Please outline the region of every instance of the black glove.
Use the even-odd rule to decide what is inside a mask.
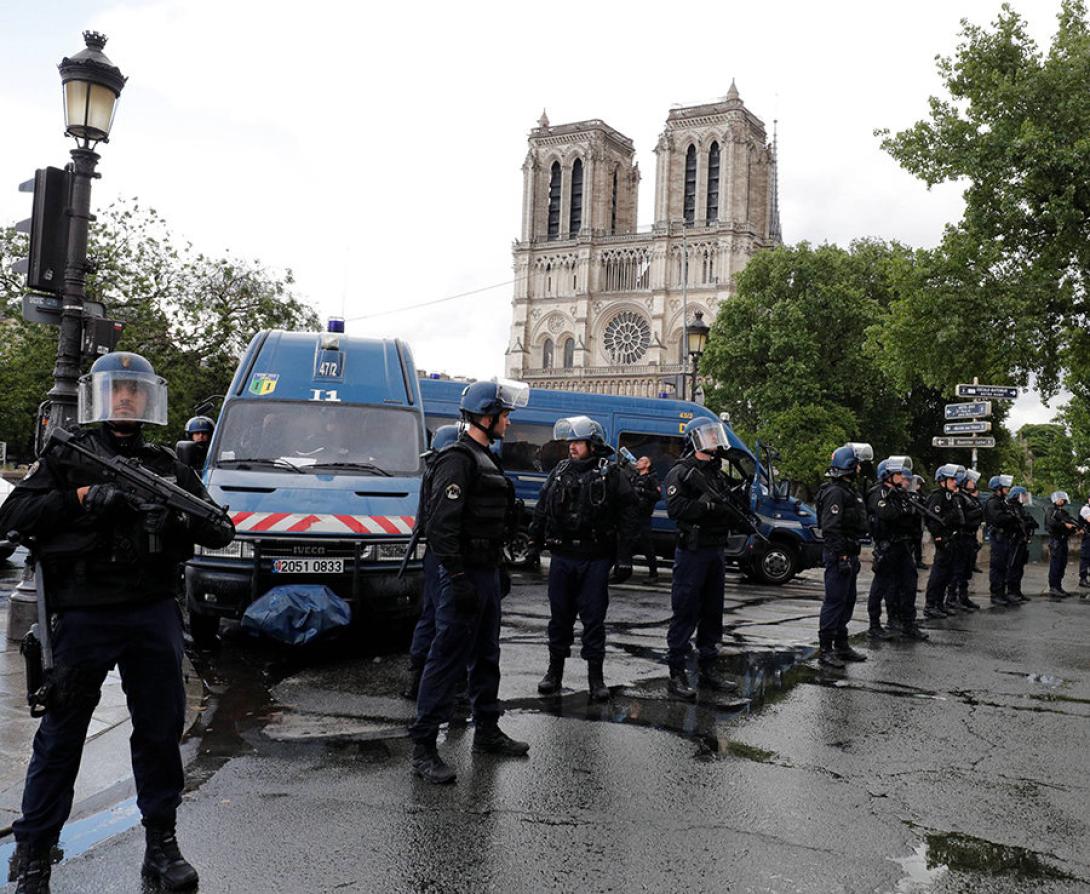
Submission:
[[[92,485],[84,497],[83,504],[84,510],[92,515],[104,518],[115,514],[129,507],[128,499],[124,491],[115,485],[110,483]]]
[[[451,587],[455,609],[458,614],[464,616],[474,616],[480,608],[480,597],[473,583],[464,573],[451,576]]]
[[[633,568],[630,560],[623,560],[619,559],[614,563],[610,577],[609,582],[613,584],[618,584],[622,583],[630,578],[633,572]]]
[[[499,591],[501,600],[504,598],[510,593],[512,584],[511,576],[510,575],[506,568],[499,568]]]

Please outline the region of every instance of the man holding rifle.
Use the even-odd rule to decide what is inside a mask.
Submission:
[[[132,765],[147,843],[142,872],[168,890],[183,890],[197,885],[197,871],[182,857],[175,836],[175,815],[185,783],[178,742],[184,729],[185,698],[182,674],[182,620],[175,596],[179,563],[192,556],[194,543],[217,549],[230,543],[235,531],[225,511],[211,502],[195,473],[165,448],[143,442],[143,424],[164,425],[167,420],[167,384],[141,355],[121,352],[101,356],[79,383],[79,423],[104,425],[54,434],[42,455],[0,509],[0,532],[15,531],[24,539],[33,537],[49,622],[38,634],[45,646],[52,636],[53,663],[44,698],[30,698],[45,713],[36,735],[22,802],[22,816],[13,826],[19,849],[18,893],[49,891],[50,853],[69,814],[86,733],[106,675],[115,664],[122,678],[132,721]]]

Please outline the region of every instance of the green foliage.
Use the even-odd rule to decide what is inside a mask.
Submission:
[[[1020,481],[1034,494],[1047,495],[1056,490],[1067,491],[1076,505],[1083,502],[1086,496],[1087,478],[1085,469],[1079,473],[1071,435],[1062,424],[1027,424],[1020,428],[1013,446],[1018,463],[1017,472]]]
[[[1007,4],[989,29],[962,21],[962,40],[952,58],[939,58],[938,68],[948,95],[930,98],[930,117],[894,135],[882,130],[884,148],[907,170],[931,185],[954,180],[965,184],[965,213],[959,224],[949,227],[939,249],[923,258],[915,285],[892,304],[889,323],[871,339],[884,350],[883,369],[903,386],[912,375],[937,388],[970,374],[1027,382],[1031,375],[1046,396],[1058,390],[1067,369],[1069,382],[1085,382],[1090,363],[1090,336],[1086,333],[1088,280],[1090,270],[1090,44],[1085,4],[1080,0],[1065,0],[1058,17],[1058,30],[1048,51],[1043,53],[1029,37],[1023,19]]]
[[[319,324],[315,311],[294,294],[292,272],[272,273],[256,261],[209,257],[178,241],[158,214],[134,201],[115,204],[98,213],[98,221],[92,227],[89,254],[96,264],[87,281],[87,297],[104,302],[110,317],[127,322],[118,349],[141,352],[169,382],[169,426],[149,433],[173,445],[198,401],[225,393],[237,362],[253,334],[262,328],[313,329]],[[26,255],[26,238],[9,229],[0,231],[0,325],[0,394],[0,440],[8,440],[10,452],[28,458],[31,449],[35,409],[50,387],[58,331],[54,327],[26,323],[20,318],[24,279],[10,271],[11,262]]]

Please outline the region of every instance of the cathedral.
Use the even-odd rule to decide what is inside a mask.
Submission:
[[[521,238],[513,243],[515,282],[512,329],[506,357],[506,374],[539,387],[644,396],[675,392],[690,364],[684,353],[684,327],[699,312],[710,325],[720,304],[733,294],[734,278],[754,251],[780,244],[775,144],[769,142],[763,122],[747,109],[734,84],[720,102],[671,109],[657,144],[653,226],[637,228],[638,187],[641,177],[632,140],[599,119],[552,126],[544,113],[528,137],[529,148],[524,164]]]

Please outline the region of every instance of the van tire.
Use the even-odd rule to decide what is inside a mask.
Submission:
[[[753,557],[751,568],[752,575],[760,584],[780,586],[790,581],[799,572],[799,552],[792,544],[774,540]]]
[[[203,614],[189,610],[189,631],[195,646],[200,649],[207,650],[214,648],[217,643],[220,620],[217,615]]]

